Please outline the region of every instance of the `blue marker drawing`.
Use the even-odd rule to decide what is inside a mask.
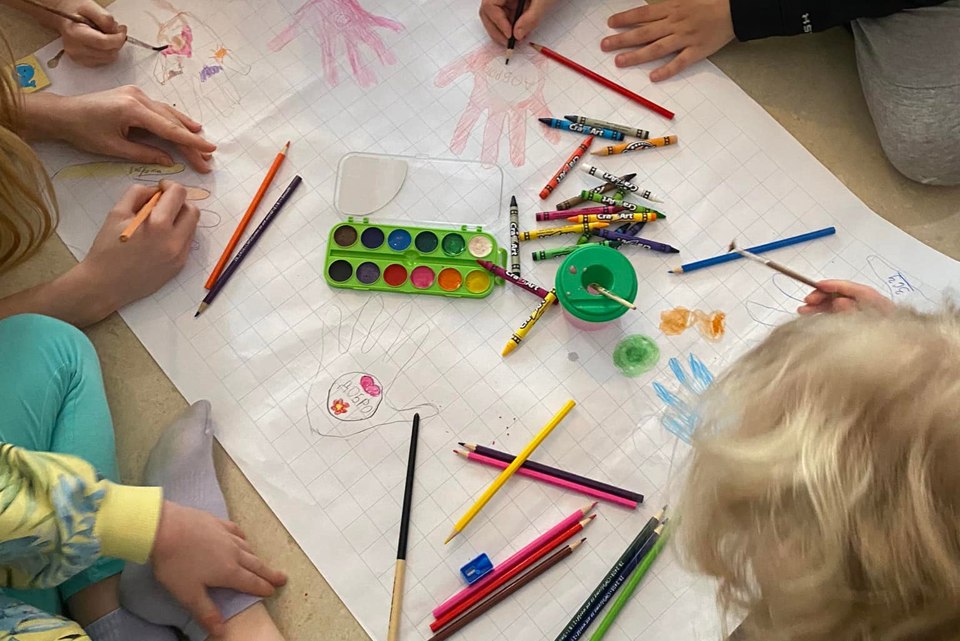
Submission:
[[[35,73],[35,69],[29,64],[22,63],[17,65],[16,66],[16,78],[20,87],[25,88],[36,88]]]
[[[671,358],[668,362],[670,368],[681,385],[680,395],[672,392],[657,381],[653,385],[656,395],[668,405],[660,421],[664,428],[685,442],[689,444],[692,436],[697,427],[699,418],[695,407],[698,397],[702,395],[713,381],[713,376],[704,363],[692,353],[689,357],[690,375],[677,358]]]

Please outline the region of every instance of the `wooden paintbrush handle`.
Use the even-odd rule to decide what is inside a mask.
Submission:
[[[405,570],[405,559],[397,559],[395,570],[395,577],[392,596],[387,641],[398,641],[399,635],[401,608],[404,588]]]

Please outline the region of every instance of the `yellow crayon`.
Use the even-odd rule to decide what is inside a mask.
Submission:
[[[678,138],[675,134],[662,137],[645,140],[641,140],[620,144],[603,146],[597,151],[592,152],[592,155],[604,156],[627,153],[635,151],[640,151],[656,147],[662,147],[678,143]]]
[[[509,339],[502,351],[502,356],[505,357],[518,347],[529,331],[545,312],[547,308],[557,300],[555,289],[549,292],[548,294],[530,316]]]
[[[538,229],[520,232],[520,240],[524,241],[570,233],[587,233],[592,230],[606,227],[610,224],[606,222],[590,222],[574,225],[570,225],[559,227]]]
[[[615,222],[648,222],[665,218],[665,216],[657,212],[643,213],[638,213],[622,212],[611,214],[597,214],[573,216],[567,218],[568,221],[576,223]]]

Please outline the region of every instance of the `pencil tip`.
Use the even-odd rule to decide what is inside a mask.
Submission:
[[[458,533],[456,529],[454,529],[447,538],[444,542],[444,545],[448,544],[451,540],[456,537]]]
[[[289,149],[291,143],[292,142],[288,140],[285,144],[283,148],[282,153],[286,153]]]

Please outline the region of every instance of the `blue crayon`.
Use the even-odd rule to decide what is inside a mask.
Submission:
[[[540,122],[552,128],[565,130],[584,135],[591,135],[616,141],[620,141],[624,140],[624,134],[621,132],[574,123],[565,120],[553,118],[539,118]]]
[[[592,232],[608,240],[620,241],[623,245],[635,245],[643,247],[650,250],[665,253],[679,253],[679,250],[667,244],[621,233],[603,228],[592,230]]]

